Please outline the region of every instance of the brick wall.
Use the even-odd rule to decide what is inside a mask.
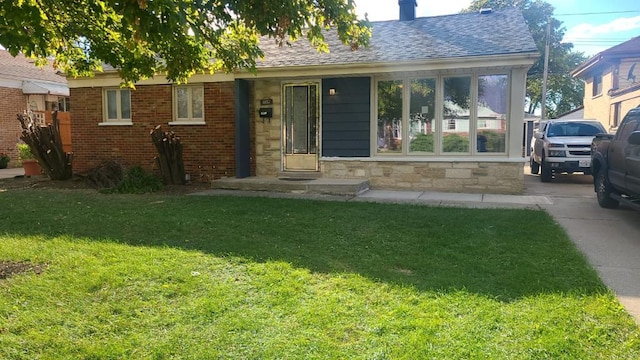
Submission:
[[[17,120],[16,115],[24,111],[27,105],[26,98],[21,89],[0,87],[0,152],[7,153],[11,159],[10,166],[14,166],[17,159],[17,153],[16,144],[19,140],[21,132],[20,124]]]
[[[102,88],[70,88],[73,107],[72,114],[72,133],[74,154],[73,169],[75,173],[85,173],[106,160],[116,160],[128,165],[139,165],[148,171],[156,170],[154,159],[156,151],[151,141],[150,132],[156,125],[161,125],[165,131],[172,131],[179,136],[184,147],[183,156],[186,174],[190,174],[192,181],[207,181],[225,176],[235,176],[235,145],[234,82],[204,83],[205,125],[168,125],[172,120],[172,85],[162,85],[138,86],[131,93],[132,121],[134,125],[118,126],[103,126],[97,125],[103,121],[102,108]]]

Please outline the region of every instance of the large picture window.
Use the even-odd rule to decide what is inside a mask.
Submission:
[[[504,74],[483,75],[477,75],[406,78],[389,80],[381,79],[376,82],[376,155],[462,155],[505,154],[507,149],[509,76]]]

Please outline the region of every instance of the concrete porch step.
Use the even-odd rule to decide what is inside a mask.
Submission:
[[[261,191],[284,192],[337,195],[342,195],[355,196],[369,190],[369,181],[365,179],[328,179],[324,178],[314,179],[279,178],[265,177],[248,177],[246,178],[224,178],[211,181],[212,189],[238,190],[251,191]]]

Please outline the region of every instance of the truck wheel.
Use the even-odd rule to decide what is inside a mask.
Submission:
[[[540,168],[539,164],[534,161],[533,157],[531,157],[530,160],[530,170],[531,174],[535,174],[534,175],[539,173],[539,168]]]
[[[541,172],[540,176],[541,182],[551,182],[553,175],[552,169],[549,164],[545,163],[544,159],[543,158],[541,166],[540,164]]]
[[[605,167],[597,173],[595,180],[596,184],[595,188],[598,202],[601,207],[606,208],[612,209],[618,207],[619,202],[611,197],[613,190],[609,182]]]

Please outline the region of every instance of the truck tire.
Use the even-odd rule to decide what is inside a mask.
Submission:
[[[535,175],[539,173],[539,168],[540,168],[539,164],[534,161],[533,156],[531,156],[530,161],[530,172]]]
[[[598,172],[595,179],[595,188],[598,202],[601,207],[610,209],[617,208],[619,204],[619,202],[611,197],[613,190],[609,182],[606,168],[601,168]]]
[[[553,174],[551,166],[544,161],[544,158],[540,167],[541,172],[540,176],[541,182],[551,182],[553,177]]]

